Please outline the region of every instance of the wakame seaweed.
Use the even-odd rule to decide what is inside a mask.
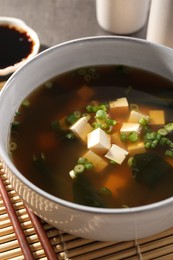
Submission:
[[[74,202],[82,205],[96,207],[102,207],[106,208],[107,207],[97,192],[92,186],[90,182],[86,176],[82,174],[75,179],[74,178],[73,187],[73,194]]]
[[[149,152],[147,153],[143,153],[134,155],[131,167],[132,167],[132,173],[134,178],[139,182],[143,182],[151,186],[156,184],[160,179],[166,175],[166,174],[171,173],[173,174],[173,169],[171,165],[158,155],[154,153]]]

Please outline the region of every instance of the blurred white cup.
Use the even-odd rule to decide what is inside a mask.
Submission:
[[[151,5],[149,18],[147,32],[147,40],[153,42],[165,45],[169,47],[173,48],[173,0],[152,0]]]
[[[120,34],[127,35],[135,32],[139,30],[144,26],[146,22],[148,17],[148,13],[150,4],[150,0],[96,0],[96,15],[98,23],[103,29],[112,33],[116,34]]]

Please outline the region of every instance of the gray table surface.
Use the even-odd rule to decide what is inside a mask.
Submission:
[[[110,33],[105,31],[97,25],[95,5],[95,0],[0,0],[0,16],[9,16],[16,17],[22,19],[31,27],[37,32],[42,46],[49,47],[72,39],[89,36],[110,35]],[[135,34],[128,36],[132,37],[145,38],[146,34],[146,25],[142,30]]]

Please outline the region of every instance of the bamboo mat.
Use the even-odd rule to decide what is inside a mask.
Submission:
[[[94,259],[99,260],[147,260],[151,259],[164,260],[173,260],[173,228],[170,229],[164,232],[148,238],[133,241],[123,242],[105,242],[93,241],[73,236],[55,228],[40,219],[30,210],[26,206],[12,188],[0,164],[0,260],[12,259],[13,260],[31,259],[50,260],[58,259],[63,260],[90,260]],[[0,89],[4,86],[5,81],[0,82]]]
[[[59,230],[46,223],[33,214],[23,203],[11,186],[2,168],[0,174],[0,189],[1,193],[0,198],[0,260],[13,259],[13,260],[28,259],[38,259],[43,260],[48,259],[52,260],[56,259],[73,260],[89,260],[93,259],[106,260],[118,260],[122,259],[135,260],[161,259],[166,260],[173,260],[173,228],[170,229],[164,232],[151,237],[134,241],[122,242],[105,242],[93,241],[76,237]]]

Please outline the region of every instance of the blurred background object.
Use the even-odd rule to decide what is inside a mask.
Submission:
[[[100,27],[97,21],[96,12],[96,0],[48,0],[36,0],[25,1],[17,0],[5,0],[7,1],[0,0],[0,16],[9,16],[18,18],[22,20],[35,31],[38,35],[41,44],[40,51],[42,51],[47,48],[60,43],[77,38],[92,36],[109,35],[114,34],[106,31]],[[133,37],[146,39],[147,20],[145,26],[138,31],[127,36]],[[3,86],[8,77],[0,76],[0,90]]]
[[[48,0],[32,0],[28,1],[14,0],[13,1],[9,0],[0,0],[0,16],[12,16],[23,20],[32,28],[37,32],[42,46],[51,46],[71,39],[83,37],[87,36],[102,35],[110,35],[111,33],[105,31],[98,25],[96,17],[96,4],[95,0]],[[146,37],[146,27],[144,27],[139,31],[129,36],[135,37],[144,38]]]
[[[148,17],[148,13],[150,4],[150,0],[100,0],[96,0],[96,12],[98,24],[104,29],[110,32],[115,34],[119,34],[128,35],[138,31],[145,25]]]
[[[148,23],[147,36],[147,40],[153,42],[165,45],[169,47],[173,48],[173,0],[152,0],[151,3],[150,14]]]

